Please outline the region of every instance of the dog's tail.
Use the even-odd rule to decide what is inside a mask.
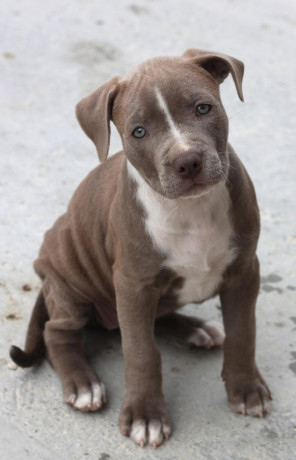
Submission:
[[[27,333],[25,347],[25,351],[13,345],[10,347],[10,356],[16,364],[22,367],[30,367],[37,363],[44,355],[45,351],[45,346],[43,336],[44,325],[49,318],[46,307],[44,296],[42,290],[40,290],[31,317]]]

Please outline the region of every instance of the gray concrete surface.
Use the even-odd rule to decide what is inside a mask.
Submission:
[[[296,458],[296,293],[295,248],[296,244],[295,179],[296,164],[295,145],[295,67],[296,18],[294,1],[244,0],[181,0],[166,1],[158,0],[60,1],[8,0],[0,5],[0,133],[1,249],[0,282],[0,459],[87,459],[91,460],[140,459],[262,460],[279,459],[292,460]],[[178,54],[190,46],[226,52],[243,60],[246,66],[244,86],[246,104],[239,103],[231,79],[223,85],[222,95],[230,120],[230,140],[245,163],[255,183],[262,215],[262,232],[259,249],[262,274],[262,286],[257,309],[258,326],[257,357],[259,365],[273,392],[273,413],[263,420],[233,415],[227,407],[224,386],[219,377],[222,361],[222,352],[204,352],[186,349],[173,341],[158,339],[163,358],[165,395],[173,425],[173,437],[157,451],[147,448],[141,450],[117,432],[117,419],[124,392],[124,370],[119,334],[88,334],[88,350],[95,350],[94,365],[108,388],[109,405],[101,414],[83,414],[69,408],[62,401],[59,381],[46,361],[40,368],[31,370],[14,369],[7,353],[11,342],[22,346],[31,309],[40,284],[32,269],[44,232],[64,210],[76,186],[97,163],[95,149],[81,131],[74,117],[74,104],[114,74],[121,74],[140,61],[153,55]],[[220,319],[219,302],[215,299],[198,308],[189,305],[185,310],[209,318]],[[113,134],[112,152],[120,147],[119,137]],[[27,284],[31,290],[22,287]]]

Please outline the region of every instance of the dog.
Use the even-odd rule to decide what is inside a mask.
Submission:
[[[254,188],[248,173],[228,142],[228,120],[220,98],[219,86],[230,73],[234,81],[239,98],[243,101],[242,84],[244,66],[242,62],[227,55],[190,48],[180,57],[157,57],[143,62],[124,76],[112,78],[76,105],[76,116],[84,132],[95,144],[101,164],[92,171],[76,190],[67,210],[46,234],[34,267],[43,283],[31,317],[24,351],[13,345],[10,351],[11,358],[21,367],[33,366],[45,353],[61,380],[64,399],[68,404],[83,411],[99,410],[106,401],[105,386],[86,361],[82,347],[82,331],[88,323],[95,321],[108,330],[120,328],[125,365],[126,391],[119,419],[120,432],[142,447],[147,443],[156,448],[169,437],[171,429],[162,391],[161,357],[154,340],[154,330],[160,326],[188,344],[208,348],[224,345],[224,360],[222,373],[231,409],[236,413],[260,417],[270,412],[271,394],[255,363],[255,306],[260,284],[259,265],[256,250],[260,227],[259,213]],[[220,295],[225,333],[219,325],[175,312],[189,302],[198,303],[216,295]],[[108,159],[111,119],[121,136],[123,150]]]

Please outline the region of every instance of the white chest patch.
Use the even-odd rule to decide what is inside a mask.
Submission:
[[[129,172],[138,185],[137,198],[145,210],[147,216],[145,222],[147,233],[151,236],[155,249],[161,252],[166,258],[162,266],[173,269],[178,275],[184,278],[183,288],[179,292],[179,302],[184,305],[190,302],[197,302],[203,300],[212,295],[221,281],[223,273],[226,267],[235,257],[235,249],[230,249],[232,233],[228,213],[230,199],[228,191],[224,183],[219,184],[212,188],[209,192],[202,196],[191,198],[171,200],[161,196],[152,190],[130,163],[128,165]]]

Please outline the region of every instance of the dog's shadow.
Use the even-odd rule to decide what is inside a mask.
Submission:
[[[120,355],[123,360],[120,329],[109,331],[99,326],[89,326],[85,328],[83,339],[83,343],[86,356],[88,360],[94,363],[102,358],[106,359],[106,355],[115,354]],[[155,334],[155,339],[158,346],[162,352],[171,354],[175,351],[179,355],[183,355],[181,358],[195,355],[200,361],[211,359],[211,355],[215,360],[221,353],[221,348],[218,347],[208,350],[198,347],[187,345],[169,336],[162,336],[160,332]]]
[[[96,326],[89,326],[85,328],[83,338],[83,343],[85,352],[88,359],[92,361],[109,352],[115,350],[121,350],[121,337],[119,329],[109,331],[98,325]]]
[[[207,350],[186,345],[173,338],[156,334],[156,342],[162,356],[163,380],[164,392],[166,400],[171,412],[178,417],[181,406],[183,411],[187,407],[188,412],[195,411],[189,398],[184,397],[194,391],[196,398],[200,392],[199,401],[203,405],[205,387],[212,385],[213,390],[210,392],[215,392],[215,383],[219,379],[222,361],[222,350],[218,348]],[[110,396],[108,405],[112,405],[115,410],[119,408],[123,400],[125,387],[124,374],[124,360],[121,343],[121,335],[119,329],[110,332],[98,326],[86,328],[84,335],[84,347],[87,358],[106,386]]]

